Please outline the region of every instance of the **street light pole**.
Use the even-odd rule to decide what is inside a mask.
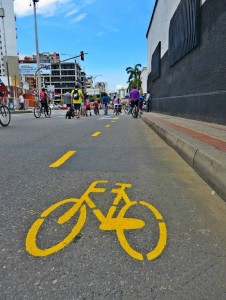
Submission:
[[[94,75],[96,76],[92,76],[94,84],[94,96],[96,99],[95,90],[95,78],[99,76],[103,76],[101,75]]]
[[[34,20],[35,34],[36,50],[37,67],[38,75],[38,99],[39,97],[39,93],[41,90],[41,84],[40,67],[40,58],[39,53],[38,36],[37,26],[36,9],[36,3],[40,1],[38,0],[31,0],[33,1],[34,15]]]
[[[4,21],[5,13],[3,8],[0,8],[0,17],[2,18],[3,32],[4,43],[5,49],[5,62],[7,75],[8,87],[8,95],[10,95],[10,82],[9,75],[8,60],[7,48],[6,43],[5,27]]]

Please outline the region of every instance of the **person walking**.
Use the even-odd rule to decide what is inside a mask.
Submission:
[[[150,112],[151,111],[151,107],[150,103],[151,99],[150,100],[151,96],[149,91],[147,91],[146,97],[145,102],[146,100],[146,112]]]
[[[107,94],[104,94],[102,98],[102,102],[104,110],[104,115],[107,115],[108,114],[107,110],[108,110],[107,104],[108,106],[108,98]]]
[[[74,107],[76,118],[79,118],[80,116],[80,112],[81,104],[83,100],[83,93],[81,89],[80,90],[80,85],[78,84],[76,84],[74,90],[72,90],[71,95],[72,100]]]
[[[140,114],[143,114],[142,109],[143,111],[143,105],[144,99],[143,95],[140,95],[139,100],[139,110]]]
[[[24,104],[25,100],[24,99],[22,91],[19,96],[19,106],[20,104],[19,110],[25,110]]]
[[[68,116],[70,119],[73,115],[74,108],[73,110],[72,106],[72,102],[71,95],[70,91],[67,91],[64,95],[65,103],[67,106],[67,110],[66,117]]]

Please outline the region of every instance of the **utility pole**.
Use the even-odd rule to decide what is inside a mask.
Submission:
[[[5,49],[5,58],[6,70],[7,74],[8,88],[8,95],[10,95],[10,82],[9,75],[8,60],[7,49],[6,42],[5,27],[4,21],[5,13],[3,8],[0,8],[0,17],[2,18],[3,32],[4,43]]]
[[[33,1],[34,15],[34,20],[35,34],[36,50],[37,67],[38,75],[37,73],[38,83],[37,85],[38,89],[38,97],[39,99],[39,94],[41,90],[41,84],[40,67],[40,59],[39,52],[38,35],[37,25],[36,10],[36,3],[40,2],[38,1],[40,0],[31,0]]]

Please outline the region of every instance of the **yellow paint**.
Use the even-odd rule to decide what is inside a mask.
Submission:
[[[112,123],[116,122],[114,121],[113,119]]]
[[[126,193],[125,189],[133,187],[131,184],[121,183],[116,183],[117,188],[113,188],[111,192],[117,194],[106,216],[101,212],[91,198],[91,194],[96,193],[104,193],[106,189],[102,187],[97,187],[97,185],[109,183],[105,180],[94,181],[83,194],[80,198],[71,198],[60,201],[47,208],[33,224],[28,233],[26,239],[26,249],[32,256],[46,256],[58,252],[72,242],[74,238],[78,235],[85,223],[86,219],[86,210],[87,206],[91,209],[96,217],[100,222],[99,230],[111,231],[115,231],[120,244],[127,254],[133,258],[139,260],[152,260],[160,256],[165,247],[167,239],[167,234],[166,225],[160,212],[152,205],[144,201],[131,201]],[[145,227],[145,222],[139,219],[126,217],[125,216],[129,208],[136,205],[142,205],[150,210],[150,215],[155,217],[158,222],[159,232],[159,239],[157,244],[154,249],[151,249],[145,256],[131,247],[126,238],[125,234],[125,230],[136,230]],[[77,222],[65,238],[58,243],[47,248],[43,249],[37,245],[37,238],[40,229],[46,218],[49,218],[54,211],[60,207],[71,202],[72,205],[63,215],[59,217],[57,221],[58,225],[62,225],[70,220],[79,212]],[[120,210],[117,216],[114,217],[117,207],[120,201],[124,201],[125,205]]]
[[[107,128],[108,128],[111,126],[109,125],[104,126]]]
[[[50,165],[48,166],[51,168],[56,168],[60,166],[73,155],[77,152],[72,150],[70,151],[69,151],[56,161]]]
[[[101,134],[101,132],[97,132],[91,135],[93,136],[94,137],[95,137]]]

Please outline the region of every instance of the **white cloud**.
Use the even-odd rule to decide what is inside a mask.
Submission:
[[[79,9],[75,8],[77,9],[74,9],[66,14],[65,16],[68,17],[73,15],[77,13],[78,11],[79,13]]]
[[[71,21],[72,24],[78,22],[82,20],[86,17],[86,16],[88,14],[84,13],[79,15]]]
[[[41,1],[36,4],[36,10],[37,14],[41,14],[45,16],[52,16],[63,7],[65,8],[65,5],[72,3],[72,0],[47,0],[49,1],[43,0],[39,0]],[[24,1],[19,0],[15,0],[14,3],[14,10],[17,17],[22,17],[30,15],[34,14],[33,13],[33,0],[22,0]]]

